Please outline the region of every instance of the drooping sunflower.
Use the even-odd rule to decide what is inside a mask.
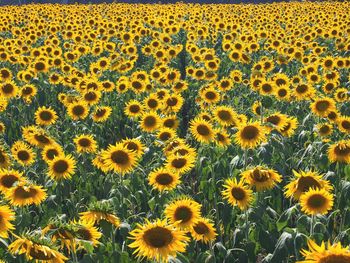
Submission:
[[[180,230],[172,225],[167,224],[166,220],[161,220],[159,219],[151,223],[148,219],[144,225],[138,224],[136,229],[130,232],[131,237],[130,235],[129,239],[134,240],[129,246],[130,247],[136,249],[134,252],[138,258],[142,258],[146,257],[150,260],[156,260],[160,262],[167,262],[169,256],[176,256],[176,252],[185,252],[187,243],[189,239],[186,235],[185,231]]]
[[[253,200],[253,191],[249,189],[247,185],[246,186],[242,180],[241,179],[238,183],[235,178],[233,179],[227,179],[225,182],[224,186],[225,190],[222,191],[222,194],[225,200],[226,198],[232,206],[238,206],[241,210],[245,210],[249,207]]]
[[[250,186],[255,188],[258,192],[266,190],[271,189],[278,183],[282,181],[282,177],[275,170],[266,168],[261,166],[258,166],[251,169],[249,169],[241,173],[242,180],[243,180]]]
[[[48,107],[42,106],[44,107],[39,107],[35,113],[35,121],[37,125],[42,125],[46,126],[51,125],[55,123],[58,117],[55,111],[50,107],[46,108]]]
[[[217,235],[216,231],[213,224],[210,219],[205,218],[201,218],[191,227],[190,231],[192,238],[197,241],[201,241],[205,243],[209,243],[210,241],[214,241]]]
[[[130,150],[125,146],[121,143],[114,145],[109,145],[107,150],[103,151],[102,155],[102,159],[104,163],[106,168],[109,170],[113,170],[114,172],[123,174],[131,172],[133,170],[137,163],[136,153],[134,151]]]
[[[350,262],[350,252],[348,247],[342,247],[341,243],[339,242],[331,245],[329,241],[326,243],[322,241],[320,246],[316,244],[317,243],[310,239],[308,241],[308,246],[309,250],[303,249],[302,248],[301,253],[305,258],[305,260],[299,261],[296,263],[346,263]]]
[[[52,160],[48,161],[48,164],[49,168],[48,173],[49,177],[55,180],[70,179],[75,172],[76,162],[74,158],[70,155],[57,155],[59,156],[55,156]]]
[[[14,225],[10,222],[15,220],[15,215],[14,211],[12,211],[10,207],[6,205],[0,205],[0,237],[3,238],[8,238],[8,231],[11,230],[11,231],[15,229]]]
[[[76,146],[77,150],[78,153],[82,153],[84,152],[88,153],[92,153],[96,152],[98,146],[96,141],[93,137],[92,135],[88,135],[82,134],[83,135],[76,136],[73,140]]]
[[[23,173],[15,170],[11,170],[4,169],[0,170],[0,190],[3,194],[17,183],[20,182],[25,182],[25,177],[24,179]]]
[[[108,119],[112,112],[112,108],[108,106],[101,106],[96,108],[92,115],[92,118],[94,122],[104,122]]]
[[[44,130],[36,127],[34,126],[24,127],[22,133],[25,140],[32,145],[35,146],[42,148],[43,148],[54,143],[54,140],[48,136]]]
[[[26,206],[34,204],[37,205],[39,204],[47,198],[46,190],[42,188],[42,186],[35,185],[31,184],[27,184],[26,182],[20,182],[15,186],[11,188],[5,192],[5,197],[10,201],[11,205],[16,206]]]
[[[151,172],[150,173],[148,177],[149,184],[155,189],[156,189],[161,192],[166,190],[169,191],[174,189],[181,182],[179,174],[176,172],[170,171],[164,167],[163,167],[156,169]]]
[[[142,114],[140,122],[141,129],[146,132],[153,132],[157,130],[160,124],[160,119],[159,115],[155,112],[150,112]]]
[[[315,101],[310,104],[311,111],[318,116],[322,117],[326,117],[327,116],[329,112],[337,110],[335,101],[333,99],[326,97],[322,98],[318,98],[314,100]]]
[[[26,166],[30,165],[34,163],[36,158],[36,155],[32,148],[28,145],[22,141],[17,141],[12,145],[11,150],[12,157],[20,164],[24,166]]]
[[[72,224],[75,230],[74,236],[75,236],[77,242],[80,246],[80,248],[84,248],[80,241],[89,242],[95,247],[96,246],[101,242],[97,241],[102,237],[102,233],[98,231],[99,230],[95,227],[94,226],[94,222],[92,221],[80,220],[77,222],[74,221],[70,224]]]
[[[285,137],[290,137],[294,135],[295,131],[296,130],[298,126],[298,122],[297,118],[293,117],[288,117],[286,121],[286,125],[282,128],[281,128],[279,132]]]
[[[270,129],[275,129],[278,131],[283,130],[286,125],[287,125],[287,121],[288,117],[286,115],[279,113],[281,112],[277,112],[273,114],[272,114],[265,118],[265,122],[273,127],[267,127]]]
[[[198,141],[202,143],[207,143],[211,142],[214,138],[214,132],[212,124],[210,122],[203,119],[195,118],[195,119],[191,121],[191,125],[190,130],[192,134],[195,138]]]
[[[63,263],[69,259],[59,252],[56,248],[48,246],[47,241],[46,242],[37,238],[35,240],[28,237],[23,236],[21,237],[16,237],[16,240],[9,245],[8,249],[11,254],[25,254],[27,261],[35,260],[36,262],[51,263]]]
[[[328,190],[315,188],[316,189],[310,189],[304,193],[300,196],[300,200],[301,210],[308,215],[327,214],[329,210],[331,210],[333,206],[333,202],[334,198],[332,194],[327,191]]]
[[[235,141],[240,147],[245,149],[254,148],[261,144],[261,143],[266,141],[266,136],[267,132],[265,128],[258,122],[248,122],[250,123],[243,124],[239,126],[238,125],[238,130],[235,136]]]
[[[88,116],[89,112],[89,107],[85,102],[81,101],[75,101],[77,102],[73,102],[67,106],[67,112],[70,118],[71,118],[74,120],[82,120],[86,118]]]
[[[116,227],[118,228],[119,227],[121,223],[119,218],[111,212],[107,211],[102,211],[94,209],[89,209],[88,211],[79,213],[80,217],[82,221],[91,222],[95,223],[94,224],[98,223],[102,220],[103,220],[110,223]]]
[[[289,183],[284,187],[285,191],[284,193],[287,198],[291,197],[296,200],[299,200],[300,196],[304,193],[310,189],[324,189],[327,191],[329,191],[333,189],[329,181],[323,179],[321,175],[314,171],[306,171],[308,172],[303,171],[297,172],[294,169],[293,172],[295,178]]]
[[[185,197],[180,197],[182,198],[177,199],[166,205],[164,212],[165,215],[168,220],[177,227],[181,229],[186,229],[188,230],[197,222],[201,216],[200,208],[201,210],[201,205],[195,201],[189,198]]]
[[[328,159],[332,162],[341,162],[349,164],[350,162],[350,141],[341,140],[329,146],[328,153]]]

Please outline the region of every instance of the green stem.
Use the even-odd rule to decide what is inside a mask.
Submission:
[[[310,233],[310,237],[311,239],[314,233],[314,230],[315,216],[313,215],[312,214],[311,219]]]

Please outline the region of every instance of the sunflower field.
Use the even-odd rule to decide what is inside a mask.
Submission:
[[[123,3],[82,5],[36,4],[0,7],[0,262],[87,263],[170,262],[175,263],[290,263],[350,263],[350,2],[305,2],[267,4],[127,4]]]

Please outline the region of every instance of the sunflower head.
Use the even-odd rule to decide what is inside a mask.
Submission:
[[[232,206],[237,206],[242,210],[246,210],[251,204],[253,200],[253,196],[252,195],[253,193],[243,181],[239,181],[238,183],[235,178],[233,179],[227,179],[225,182],[224,186],[225,190],[222,191],[222,194],[225,200],[226,198]]]
[[[182,229],[188,229],[191,227],[197,222],[201,215],[200,211],[201,207],[201,205],[195,201],[191,199],[186,197],[182,197],[172,202],[166,206],[165,211],[164,210],[165,215],[171,223]]]
[[[131,231],[129,239],[133,240],[129,247],[136,249],[134,253],[139,258],[147,258],[150,260],[156,260],[162,262],[168,261],[168,256],[175,256],[177,252],[184,252],[186,249],[187,242],[189,239],[186,235],[185,231],[180,230],[173,225],[169,225],[166,220],[161,221],[159,219],[153,222],[146,221],[146,223],[142,225],[137,225],[137,228]]]
[[[325,189],[313,188],[314,189],[310,189],[303,194],[301,195],[300,200],[301,210],[307,214],[310,215],[315,215],[319,214],[324,215],[322,214],[327,214],[329,210],[331,210],[333,206],[333,195],[330,193]]]

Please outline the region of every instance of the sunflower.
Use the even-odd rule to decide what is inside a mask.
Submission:
[[[195,156],[191,154],[183,156],[182,156],[178,154],[169,154],[171,155],[167,156],[166,165],[166,169],[168,169],[175,172],[178,172],[180,175],[185,173],[189,171],[194,167],[195,163]]]
[[[11,162],[9,156],[6,152],[4,148],[0,145],[0,169],[5,168],[5,169],[9,167],[11,164]]]
[[[334,199],[333,195],[326,190],[325,189],[321,189],[315,188],[317,189],[310,189],[304,193],[300,196],[300,200],[301,210],[308,215],[327,214],[329,210],[331,210],[333,206],[333,199]]]
[[[11,153],[14,159],[20,164],[24,166],[30,165],[34,163],[35,161],[36,155],[32,148],[22,141],[18,141],[14,143],[11,148]]]
[[[227,132],[226,130],[222,129],[214,129],[215,135],[214,139],[216,144],[220,147],[226,147],[231,144],[231,140],[230,136]]]
[[[318,116],[322,117],[326,117],[330,111],[336,111],[336,104],[334,100],[330,98],[326,97],[324,98],[318,98],[313,102],[310,105],[312,112]]]
[[[234,125],[235,123],[235,119],[236,113],[232,108],[223,105],[221,106],[216,107],[213,113],[214,116],[216,121],[221,125],[225,127],[227,126]]]
[[[248,122],[250,123],[243,124],[238,127],[238,130],[235,136],[235,141],[240,147],[245,149],[250,148],[254,148],[260,144],[266,141],[266,136],[267,132],[263,126],[258,122]]]
[[[225,190],[222,191],[222,194],[225,200],[226,198],[232,206],[238,206],[241,210],[245,210],[249,207],[253,200],[253,191],[248,188],[248,186],[246,186],[242,180],[238,182],[235,178],[233,179],[227,179],[225,182],[224,186]]]
[[[78,102],[72,102],[72,103],[68,105],[67,112],[70,117],[74,120],[84,119],[88,116],[89,112],[89,108],[87,104],[85,102],[81,101],[76,101]]]
[[[179,121],[176,116],[177,115],[169,115],[167,116],[162,118],[162,126],[168,128],[176,130],[179,125]]]
[[[94,122],[104,122],[108,119],[112,112],[112,108],[108,106],[101,106],[96,108],[92,115],[92,118]]]
[[[113,145],[109,145],[107,150],[105,150],[102,154],[102,159],[104,163],[106,168],[109,170],[113,170],[114,172],[123,174],[131,172],[137,164],[137,160],[135,151],[130,150],[125,146],[121,143],[119,144]]]
[[[80,243],[79,241],[87,242],[91,243],[94,247],[98,245],[101,242],[97,241],[102,237],[102,233],[98,231],[99,230],[95,227],[94,226],[94,222],[92,221],[80,220],[77,222],[73,221],[72,224],[74,227],[75,231],[74,235],[79,244]],[[84,244],[79,247],[84,248]]]
[[[11,188],[4,193],[6,198],[7,199],[8,199],[13,206],[27,206],[33,204],[38,205],[47,198],[46,189],[42,189],[42,187],[37,185],[28,184],[25,182],[20,182],[15,186]]]
[[[214,131],[211,123],[210,122],[203,119],[197,118],[195,118],[195,119],[191,121],[191,125],[190,130],[192,134],[195,138],[198,141],[202,143],[207,143],[211,142],[214,138]]]
[[[292,137],[290,136],[294,135],[296,129],[298,125],[298,121],[297,118],[293,117],[288,117],[286,120],[286,124],[282,129],[281,127],[280,132],[283,136],[288,137]]]
[[[328,153],[328,159],[332,162],[341,162],[349,164],[350,162],[350,141],[341,140],[329,146]]]
[[[251,169],[249,169],[241,173],[242,180],[252,187],[256,187],[255,188],[258,192],[264,190],[271,189],[278,183],[282,181],[281,175],[279,175],[276,171],[260,166],[258,166]]]
[[[44,147],[41,153],[42,157],[42,158],[45,162],[52,161],[55,157],[64,155],[63,149],[62,148],[59,144],[55,143],[51,145],[49,145]]]
[[[200,95],[203,101],[209,104],[214,104],[219,102],[220,100],[220,93],[213,87],[208,87],[204,89],[200,92]]]
[[[30,238],[22,236],[21,238],[16,236],[16,240],[11,243],[8,247],[8,249],[11,254],[25,254],[27,261],[35,260],[36,262],[51,263],[63,263],[68,259],[55,248],[44,245],[47,242],[39,242],[42,240],[33,240]]]
[[[331,245],[329,241],[326,245],[323,241],[319,247],[313,240],[309,239],[308,242],[308,246],[309,250],[304,250],[306,249],[301,250],[301,254],[305,257],[305,260],[296,262],[299,263],[346,263],[350,262],[350,252],[348,247],[342,247],[341,243],[339,242],[335,244]]]
[[[124,113],[129,117],[139,117],[139,116],[143,115],[144,111],[144,107],[141,103],[136,100],[130,100],[126,105],[124,109]]]
[[[176,131],[172,129],[168,128],[160,128],[157,134],[157,137],[160,141],[165,142],[166,142],[175,138],[176,136]]]
[[[136,156],[138,159],[144,154],[145,146],[141,141],[140,139],[136,138],[132,139],[126,139],[122,140],[121,144],[129,150],[135,152]]]
[[[179,112],[183,104],[184,100],[180,94],[174,94],[172,95],[168,95],[164,98],[163,103],[163,111],[166,113],[175,113]]]
[[[338,102],[344,102],[348,100],[350,94],[349,94],[347,89],[345,88],[338,88],[335,93],[334,96],[335,100]]]
[[[329,181],[323,179],[321,175],[314,171],[309,171],[305,172],[303,171],[297,172],[293,170],[293,173],[295,178],[289,183],[284,187],[285,191],[284,193],[287,198],[291,197],[296,200],[299,200],[300,196],[304,193],[310,189],[324,189],[328,191],[332,190],[333,188]]]
[[[201,241],[205,243],[208,243],[215,240],[217,234],[214,227],[213,223],[209,219],[205,218],[201,218],[191,227],[190,231],[192,238],[197,241]]]
[[[201,205],[195,201],[191,199],[186,197],[181,198],[177,199],[166,205],[164,212],[165,215],[168,220],[177,227],[181,229],[190,229],[198,220],[201,216],[200,208],[201,210]]]
[[[20,96],[24,99],[26,103],[30,103],[35,96],[36,96],[37,92],[37,88],[32,84],[26,84],[21,88],[19,92]],[[31,75],[28,76],[31,77]]]
[[[260,87],[259,92],[263,95],[267,96],[268,95],[274,94],[275,92],[276,87],[275,86],[273,82],[271,81],[263,81],[260,83]]]
[[[76,146],[78,154],[79,153],[84,153],[82,152],[91,153],[95,153],[98,147],[97,144],[96,140],[94,139],[92,135],[83,135],[85,134],[77,136],[73,140]]]
[[[15,214],[8,205],[0,205],[0,237],[3,238],[8,238],[8,233],[9,229],[11,231],[15,229],[14,225],[10,222],[15,220]]]
[[[262,110],[261,105],[261,103],[259,101],[255,101],[252,106],[252,111],[255,115],[260,116],[261,114],[261,108]]]
[[[280,113],[281,112],[277,112],[265,118],[265,122],[273,127],[268,127],[268,129],[275,129],[278,131],[283,130],[287,123],[287,118],[289,118],[285,115]]]
[[[6,82],[0,83],[0,95],[3,97],[8,99],[16,97],[16,96],[18,92],[18,86],[12,81],[8,81]]]
[[[48,173],[49,177],[55,180],[70,179],[71,177],[75,172],[76,162],[74,158],[70,155],[57,155],[59,156],[55,156],[52,160],[48,161],[48,165],[49,167]]]
[[[337,121],[339,130],[344,133],[349,134],[350,134],[350,117],[344,116],[340,117]]]
[[[35,121],[37,125],[43,125],[47,126],[55,123],[58,117],[56,113],[51,107],[48,108],[44,106],[43,107],[39,107],[35,113]]]
[[[172,190],[177,187],[177,186],[181,181],[180,182],[180,177],[178,173],[170,171],[164,167],[162,167],[152,171],[148,176],[148,180],[150,185],[155,189],[156,189],[161,192],[166,190],[168,191]]]
[[[0,122],[0,134],[4,134],[6,129],[5,124],[2,122]]]
[[[145,113],[141,116],[140,125],[142,130],[146,132],[152,132],[157,130],[160,124],[160,118],[156,112],[151,112]]]
[[[116,227],[118,228],[119,227],[121,223],[119,218],[115,215],[111,213],[97,210],[87,210],[89,211],[79,213],[81,220],[87,222],[93,222],[94,224],[98,223],[102,220],[103,220],[110,223]]]
[[[19,182],[25,182],[25,177],[24,179],[23,173],[15,170],[11,170],[3,169],[1,170],[0,171],[0,190],[3,194],[4,193],[12,187]]]
[[[330,124],[318,124],[316,127],[316,128],[318,132],[321,137],[325,137],[331,135],[333,131],[333,126]]]
[[[42,235],[46,235],[48,232],[52,242],[54,242],[59,241],[61,249],[66,248],[69,253],[71,252],[71,249],[75,254],[76,250],[76,241],[74,235],[74,227],[71,227],[71,225],[66,223],[58,222],[52,222],[42,229]]]
[[[130,237],[128,238],[134,241],[128,246],[136,250],[134,252],[138,258],[142,258],[146,257],[150,260],[156,260],[160,262],[167,262],[169,256],[176,256],[176,252],[186,252],[186,243],[190,240],[186,235],[185,231],[180,230],[172,225],[167,224],[166,220],[158,220],[151,222],[147,220],[144,225],[138,224],[136,229],[130,232]]]
[[[42,148],[46,147],[44,146],[52,145],[54,142],[54,140],[47,135],[45,131],[35,126],[30,126],[22,128],[22,133],[25,140],[32,145],[35,146]]]

